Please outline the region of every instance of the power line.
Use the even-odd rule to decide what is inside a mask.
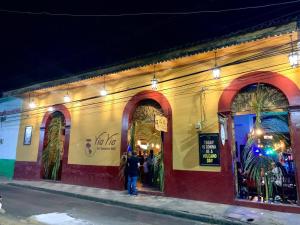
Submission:
[[[269,57],[287,53],[290,43],[286,43],[284,44],[275,46],[262,52],[261,51],[253,55],[244,57],[245,58],[239,58],[238,60],[234,60],[222,66],[222,67],[238,65],[244,63]],[[188,81],[189,79],[182,80],[182,78],[190,77],[204,73],[209,71],[212,69],[206,69],[198,71],[181,75],[174,78],[167,79],[160,82],[161,83],[177,80],[184,82]],[[211,78],[209,79],[197,81],[193,80],[193,82],[179,85],[159,90],[164,91],[170,90],[176,88],[187,87],[187,86],[205,82],[213,81],[214,79]],[[279,63],[281,64],[272,65],[264,67],[258,68],[253,69],[255,70],[245,71],[240,71],[237,73],[228,75],[223,77],[236,76],[240,74],[247,73],[264,69],[271,68],[277,66],[285,65],[287,63]],[[134,90],[148,87],[151,84],[144,84],[142,85],[135,86],[128,88],[123,89],[111,93],[110,95],[120,94],[125,92]],[[97,99],[101,96],[97,96],[87,97],[89,98],[79,99],[72,102],[73,103],[82,102]],[[107,101],[102,101],[104,102],[89,103],[83,106],[78,107],[84,107],[90,105],[104,103]],[[113,99],[109,101],[115,101],[117,100],[130,98],[130,96],[126,96],[118,99]],[[35,110],[44,109],[50,106],[44,106]],[[27,113],[33,110],[25,110],[20,113]],[[194,65],[195,66],[200,67],[199,63]],[[69,108],[78,108],[73,106],[72,106]],[[243,55],[243,52],[239,53]],[[43,113],[45,112],[40,112]]]
[[[217,13],[232,12],[245,10],[249,10],[266,8],[280,6],[293,4],[298,3],[300,2],[300,0],[296,0],[292,1],[289,1],[285,2],[268,4],[255,6],[250,6],[234,8],[230,8],[217,10],[210,10],[188,11],[166,12],[160,11],[162,12],[147,12],[131,13],[109,14],[83,14],[61,13],[54,13],[47,11],[42,11],[38,12],[28,11],[12,10],[4,9],[0,9],[0,12],[5,13],[23,14],[26,15],[34,15],[55,16],[76,17],[118,17],[139,16],[154,16],[159,15],[157,16],[172,15],[193,15],[198,14]]]

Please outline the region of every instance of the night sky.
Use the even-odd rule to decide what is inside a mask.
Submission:
[[[119,63],[124,60],[163,50],[220,36],[246,28],[274,19],[280,19],[300,13],[300,1],[293,4],[241,11],[229,12],[186,15],[170,15],[115,17],[77,17],[34,15],[0,12],[0,43],[1,73],[0,92],[15,89],[36,83],[64,77],[74,74]],[[213,10],[252,6],[283,2],[274,0],[263,1],[253,0],[234,1],[226,0],[221,1],[213,0],[199,0],[197,1],[160,2],[150,1],[109,1],[105,2],[99,1],[95,4],[88,1],[49,1],[48,5],[46,1],[38,1],[34,3],[28,1],[12,2],[8,4],[0,3],[0,9],[37,12],[45,11],[53,13],[88,14],[110,14],[152,12],[163,12]]]

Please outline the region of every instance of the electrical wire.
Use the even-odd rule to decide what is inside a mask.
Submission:
[[[35,12],[31,11],[10,10],[6,9],[0,9],[0,12],[5,13],[23,14],[26,15],[34,15],[55,16],[76,17],[118,17],[139,16],[148,16],[181,15],[192,15],[199,14],[216,13],[220,13],[231,12],[249,10],[267,8],[293,4],[298,3],[300,2],[300,0],[293,0],[295,1],[291,1],[276,3],[262,5],[231,8],[216,10],[210,10],[188,11],[166,12],[147,12],[131,13],[109,14],[83,14],[61,13],[54,13],[46,11]]]
[[[92,109],[90,108],[84,108],[92,105],[93,107],[101,109],[101,107],[99,108],[99,104],[108,103],[106,100],[99,102],[95,102],[84,105],[78,106],[72,106],[67,108],[70,110],[77,109],[78,111],[82,111],[88,109]],[[128,96],[122,97],[118,99],[114,99],[109,101],[110,103],[112,100],[116,104],[124,103],[128,102],[128,100],[134,96],[134,94]],[[181,88],[178,86],[176,87],[166,88],[158,91],[164,92],[162,93],[166,95],[167,97],[169,93],[165,91],[170,90],[176,88]],[[269,76],[265,76],[264,72],[261,72],[254,76],[261,77],[262,80],[266,79],[269,79]],[[288,68],[284,68],[280,70],[276,70],[273,72],[283,72],[288,71],[293,69],[289,66]],[[34,117],[45,113],[46,112],[39,112],[34,114],[30,113],[30,119],[33,119]],[[187,87],[186,89],[182,90],[183,95],[189,93],[185,91],[190,90],[191,90],[191,87]],[[178,93],[171,92],[170,91],[171,96],[169,97],[178,96]],[[233,76],[236,76],[236,74],[231,74],[223,77],[226,78]],[[213,79],[209,79],[209,80],[204,80],[201,82],[206,82],[210,80],[217,81]],[[199,93],[199,85],[194,88],[198,88],[198,90],[194,93]],[[222,84],[229,83],[233,80],[229,80],[225,82]],[[28,115],[25,115],[26,119],[28,119]],[[273,66],[284,65],[282,64],[277,64],[279,65],[275,65]],[[218,91],[224,91],[224,89],[220,90],[215,90]],[[184,85],[180,87],[185,87],[188,85]],[[250,78],[246,78],[246,79],[250,79],[253,77],[248,77]],[[257,70],[254,70],[251,72],[259,70],[258,68]],[[208,88],[208,85],[204,86]],[[115,101],[117,100],[122,100],[120,101]],[[85,115],[87,115],[86,112]],[[242,73],[244,72],[239,72]],[[216,85],[215,83],[214,86]],[[219,85],[221,84],[216,84]],[[214,85],[209,85],[212,86]]]
[[[263,58],[261,57],[266,57],[269,55],[258,53],[259,55],[259,57],[247,57],[242,60],[237,60],[227,64],[231,66],[243,63],[248,62],[251,60],[257,60]],[[198,75],[205,72],[207,72],[210,70],[201,70],[203,71],[198,71],[194,73],[186,74],[182,75],[184,76],[176,77],[176,79],[170,79],[160,82],[161,83],[170,81],[180,79],[184,77],[190,77],[188,76]],[[128,89],[124,90],[116,91],[118,92],[111,93],[111,95],[116,94],[122,93],[127,91],[143,88],[150,86],[147,83],[146,85],[138,86]],[[282,47],[286,45],[285,43],[284,45],[278,46],[274,48],[270,49],[273,50],[268,52],[271,52],[271,56],[275,56],[274,52],[278,54],[282,54],[283,52],[282,50],[278,51],[279,47]],[[74,101],[73,102],[73,103],[86,101],[99,98],[99,96],[95,96],[91,97]],[[168,88],[169,89],[177,88],[195,84],[200,83],[195,81],[189,84],[186,84]],[[45,106],[37,109],[35,110],[42,109],[43,109],[50,106]],[[203,80],[199,82],[204,82],[212,80],[213,79],[207,79],[209,80]],[[252,71],[241,71],[240,74],[243,73],[250,72]],[[30,111],[32,110],[26,110],[21,113],[25,113]],[[287,49],[284,48],[284,53],[285,53]],[[255,70],[259,70],[257,67]],[[285,64],[287,63],[282,63],[282,65]],[[166,90],[162,90],[160,91],[164,91]],[[234,73],[233,75],[230,76],[234,76]]]

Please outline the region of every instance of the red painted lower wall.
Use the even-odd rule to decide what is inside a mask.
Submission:
[[[165,196],[196,200],[227,204],[231,204],[265,209],[285,212],[300,213],[300,207],[285,205],[275,205],[236,200],[234,194],[232,174],[224,172],[204,172],[188,171],[172,170],[165,178]],[[80,165],[72,165],[68,164],[62,171],[62,182],[64,183],[117,190],[122,190],[124,186],[118,175],[119,171],[119,167],[92,166]],[[16,161],[14,179],[40,180],[40,167],[37,163],[29,162],[24,162]]]
[[[233,185],[231,181],[231,176],[224,173],[216,172],[205,172],[187,171],[173,170],[170,177],[166,177],[165,190],[165,194],[168,196],[197,200],[212,202],[224,203],[231,204],[234,198]]]
[[[14,179],[18,179],[35,180],[40,180],[40,166],[35,162],[31,162],[17,161],[15,162]]]
[[[63,166],[62,173],[61,182],[71,184],[103,188],[111,189],[120,190],[122,189],[124,185],[119,177],[119,167],[113,166],[110,167],[106,166],[98,166],[78,165],[68,164],[67,166]],[[41,180],[40,165],[34,162],[26,162],[16,161],[15,168],[14,179]]]
[[[95,187],[104,188],[108,189],[121,190],[124,185],[122,185],[122,181],[119,177],[119,167],[113,166],[97,166],[79,165],[75,165],[69,164],[63,169],[62,174],[62,182],[64,183],[75,184],[79,185]]]

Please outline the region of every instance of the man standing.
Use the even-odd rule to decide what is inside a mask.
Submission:
[[[137,157],[135,152],[132,152],[132,156],[130,158],[129,157],[127,162],[128,164],[128,184],[127,186],[128,194],[133,195],[137,195],[137,192],[136,185],[139,172],[139,160]]]

